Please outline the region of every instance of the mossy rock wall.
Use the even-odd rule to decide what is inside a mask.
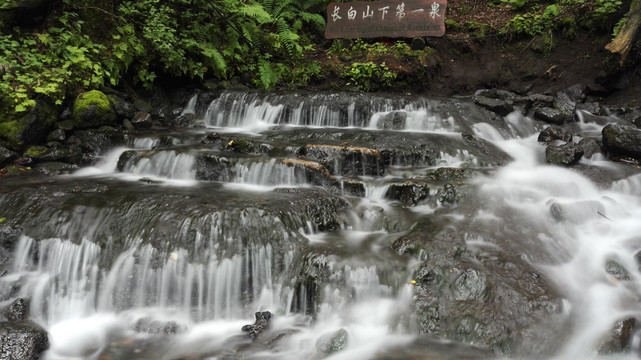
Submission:
[[[36,105],[28,112],[16,114],[8,118],[4,121],[0,122],[0,145],[14,151],[20,152],[28,145],[41,142],[45,140],[48,133],[53,129],[57,116],[57,111],[54,106],[43,101],[37,101]]]

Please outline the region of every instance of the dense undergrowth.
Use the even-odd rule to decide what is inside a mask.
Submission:
[[[252,87],[304,86],[330,75],[336,79],[367,91],[391,87],[416,75],[403,68],[404,61],[414,64],[411,71],[427,76],[431,67],[438,66],[429,48],[412,50],[405,41],[328,41],[323,38],[325,8],[330,0],[142,0],[136,1],[114,0],[67,0],[41,1],[0,0],[0,88],[1,110],[6,116],[27,111],[40,99],[58,105],[81,92],[106,86],[117,87],[125,80],[137,86],[150,87],[160,78],[214,79],[219,83],[230,81]],[[567,37],[580,28],[603,32],[615,31],[624,11],[621,0],[489,0],[489,6],[510,7],[511,18],[499,28],[487,28],[481,23],[471,27],[468,22],[447,21],[448,32],[461,32],[465,35],[487,35],[493,33],[510,32],[517,38],[562,31]],[[44,3],[39,12],[27,13],[29,21],[17,21],[12,12],[21,2]]]

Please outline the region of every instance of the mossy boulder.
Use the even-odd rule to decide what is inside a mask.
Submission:
[[[53,128],[57,115],[55,107],[43,101],[37,101],[35,105],[27,112],[17,114],[8,118],[4,121],[0,122],[0,146],[5,147],[16,152],[20,152],[30,145],[44,141],[49,133]]]
[[[108,96],[98,90],[93,90],[82,94],[77,97],[74,104],[70,121],[65,127],[78,128],[95,128],[104,125],[115,125],[117,117],[114,107]]]

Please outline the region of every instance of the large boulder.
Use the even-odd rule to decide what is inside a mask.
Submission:
[[[40,359],[41,355],[49,346],[48,336],[45,330],[31,322],[0,322],[0,359],[5,360],[35,360]]]
[[[602,129],[603,146],[604,150],[611,155],[620,156],[629,156],[641,161],[641,130],[635,127],[616,124],[609,124]]]
[[[583,149],[577,144],[572,142],[569,142],[562,145],[549,145],[546,149],[546,162],[550,164],[557,165],[572,165],[580,160],[584,153]]]
[[[514,106],[513,106],[516,95],[508,91],[493,89],[483,89],[477,91],[474,95],[474,100],[476,104],[492,111],[500,115],[505,116],[514,111]]]
[[[104,125],[115,125],[117,117],[116,112],[109,97],[97,89],[82,94],[77,97],[73,107],[71,119],[69,124],[65,124],[66,127],[75,128],[95,128]]]

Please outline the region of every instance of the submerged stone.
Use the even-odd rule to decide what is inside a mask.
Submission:
[[[349,335],[345,329],[341,329],[334,332],[325,334],[320,337],[316,340],[315,347],[318,352],[327,355],[336,353],[343,350],[347,347],[348,343]]]
[[[269,326],[269,321],[272,317],[271,312],[267,311],[263,311],[261,312],[256,312],[255,315],[256,320],[255,320],[254,324],[248,325],[244,325],[241,329],[242,331],[247,333],[250,337],[255,338],[263,332]]]

